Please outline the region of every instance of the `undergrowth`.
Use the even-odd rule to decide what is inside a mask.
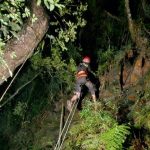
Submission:
[[[126,137],[130,134],[129,129],[130,129],[128,125],[123,124],[119,125],[115,119],[111,114],[111,113],[102,109],[97,111],[94,110],[91,102],[88,102],[83,109],[80,114],[80,121],[79,121],[73,125],[72,126],[70,130],[69,135],[65,143],[64,149],[67,150],[71,149],[86,150],[103,150],[101,149],[110,150],[119,150],[123,149],[123,144],[125,141]]]

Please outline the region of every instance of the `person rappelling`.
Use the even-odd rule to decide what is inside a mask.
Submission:
[[[95,95],[96,90],[95,86],[90,79],[91,70],[90,67],[91,60],[89,56],[85,56],[82,61],[78,66],[77,69],[76,78],[75,89],[73,97],[72,96],[71,100],[68,100],[67,103],[67,108],[70,112],[71,111],[74,103],[78,101],[77,100],[81,98],[82,88],[85,85],[88,89],[91,94],[93,102],[94,102],[95,106],[96,109],[96,93]]]

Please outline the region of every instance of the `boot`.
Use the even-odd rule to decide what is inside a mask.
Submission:
[[[92,97],[95,107],[94,106],[95,110],[96,111],[97,111],[97,107],[96,100],[96,96],[94,95],[92,95]]]
[[[74,97],[71,98],[71,100],[67,100],[67,108],[69,111],[69,113],[72,109],[73,104],[77,101],[79,93],[78,95],[76,94],[72,96]]]

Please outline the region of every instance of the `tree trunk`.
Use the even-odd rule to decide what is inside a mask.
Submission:
[[[148,47],[148,43],[149,43],[147,38],[144,36],[142,36],[141,26],[134,21],[133,22],[132,15],[130,9],[130,5],[129,0],[125,0],[125,7],[127,15],[128,22],[129,28],[129,29],[131,36],[132,40],[141,51],[141,55],[144,55],[144,53]]]
[[[131,12],[130,9],[129,0],[125,0],[125,5],[127,16],[128,21],[129,29],[131,36],[131,37],[134,43],[135,42],[136,44],[136,36],[134,32],[134,24],[132,18]]]
[[[37,0],[33,0],[29,3],[31,3],[31,10],[32,14],[35,14],[35,17],[38,19],[34,22],[32,22],[32,16],[28,19],[27,23],[23,26],[22,30],[18,34],[18,39],[14,38],[7,43],[5,49],[3,57],[3,62],[4,63],[0,64],[0,86],[8,77],[12,76],[12,74],[17,67],[21,64],[28,58],[33,54],[34,50],[37,46],[39,42],[40,42],[47,31],[48,27],[48,17],[43,7],[41,6],[37,6],[36,1]],[[15,57],[12,56],[15,55]]]

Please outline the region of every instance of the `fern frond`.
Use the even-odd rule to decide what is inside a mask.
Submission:
[[[119,125],[115,126],[116,127],[110,129],[106,132],[103,133],[100,137],[101,144],[102,142],[105,146],[105,150],[120,150],[122,149],[122,145],[124,142],[126,138],[126,136],[130,134],[129,130],[130,128],[128,126],[124,125]]]

